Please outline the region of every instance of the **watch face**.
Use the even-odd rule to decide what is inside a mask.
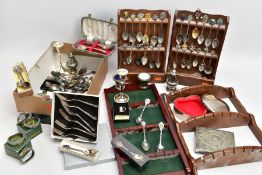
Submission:
[[[37,118],[35,118],[31,117],[33,118],[28,118],[24,120],[23,125],[28,128],[36,128],[40,123],[39,119]]]
[[[24,138],[23,134],[19,133],[15,134],[9,137],[8,139],[8,143],[13,146],[16,146],[22,144],[25,138]]]

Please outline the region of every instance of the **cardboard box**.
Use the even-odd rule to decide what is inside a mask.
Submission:
[[[17,91],[14,91],[13,94],[16,106],[18,112],[28,112],[40,114],[51,115],[51,107],[52,101],[44,99],[39,95],[37,95],[40,91],[40,87],[52,70],[59,70],[59,58],[57,53],[51,42],[51,44],[45,52],[29,71],[28,73],[29,77],[33,90],[34,94],[32,95],[21,97],[18,95]],[[72,44],[64,43],[64,45],[61,49],[62,57],[62,63],[65,63],[67,59],[67,55],[71,52],[75,55],[76,59],[79,63],[78,68],[84,66],[89,70],[95,70],[96,73],[88,90],[86,94],[98,95],[106,75],[108,70],[108,59],[106,58],[93,57],[86,53],[76,51],[72,46]],[[52,95],[49,96],[52,97]]]

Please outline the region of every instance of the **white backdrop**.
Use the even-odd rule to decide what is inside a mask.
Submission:
[[[23,61],[28,68],[36,61],[49,45],[51,41],[55,40],[69,42],[74,42],[81,36],[80,19],[90,13],[97,18],[108,19],[113,17],[116,22],[117,13],[117,9],[124,8],[167,9],[171,11],[173,16],[175,9],[195,10],[199,7],[203,12],[223,14],[230,16],[230,22],[219,65],[217,72],[216,84],[224,86],[233,86],[237,95],[248,111],[255,115],[258,124],[262,129],[262,113],[261,106],[262,92],[260,91],[262,83],[261,74],[262,75],[260,50],[262,37],[261,33],[262,29],[261,21],[262,15],[260,9],[262,1],[256,0],[243,1],[229,0],[154,0],[147,1],[131,0],[109,0],[105,1],[99,0],[19,0],[0,0],[0,61],[1,65],[0,72],[0,81],[2,85],[0,93],[1,100],[0,111],[0,144],[4,144],[8,136],[16,132],[16,120],[17,114],[12,96],[12,91],[15,87],[12,73],[11,66],[18,61]],[[3,146],[0,147],[0,174],[7,175],[22,173],[23,174],[79,174],[117,174],[117,167],[115,162],[96,166],[67,171],[63,170],[63,159],[58,150],[58,143],[50,138],[50,127],[44,126],[44,133],[32,141],[36,152],[35,158],[26,165],[21,165],[13,159],[5,155]],[[257,175],[261,174],[262,162],[199,171],[199,175],[210,174],[234,174],[243,175],[250,174]],[[117,53],[110,58],[109,65],[110,70],[103,87],[104,88],[114,85],[111,78],[117,67]],[[107,113],[106,113],[103,93],[101,90],[100,95],[102,100],[101,105],[101,122],[107,122]],[[158,85],[159,91],[164,92],[164,85]]]

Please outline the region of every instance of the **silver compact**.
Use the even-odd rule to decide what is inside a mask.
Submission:
[[[139,84],[138,84],[141,89],[147,89],[148,88],[148,84],[151,78],[151,75],[148,73],[143,72],[143,73],[138,74],[138,76]]]
[[[225,112],[230,111],[230,109],[226,102],[222,101],[224,100],[218,99],[213,95],[205,94],[201,96],[202,101],[204,105],[209,111],[214,112]]]
[[[234,133],[232,132],[219,130],[210,128],[200,127],[196,127],[196,148],[195,152],[203,154],[210,153],[228,148],[232,148],[235,147],[235,142]]]

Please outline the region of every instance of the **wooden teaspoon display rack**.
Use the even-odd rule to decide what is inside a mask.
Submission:
[[[210,84],[214,84],[215,77],[222,49],[227,31],[229,22],[229,17],[222,15],[216,15],[204,13],[198,9],[196,12],[181,10],[176,10],[174,17],[173,27],[172,32],[170,49],[167,67],[167,77],[170,73],[170,71],[176,67],[176,71],[179,84],[186,85],[195,85],[205,83]],[[184,37],[188,32],[188,41],[186,42],[178,38],[180,33]],[[219,43],[214,49],[212,43],[214,39],[217,39]],[[201,34],[204,36],[204,39],[200,45],[198,41]],[[211,44],[207,47],[205,42],[209,36]],[[206,70],[200,71],[199,69],[200,63],[204,63],[203,68]],[[198,63],[197,66],[193,66],[193,61],[197,59]],[[211,69],[211,73],[205,68],[209,65]],[[192,32],[196,32],[195,33],[197,37],[193,38]],[[186,65],[184,68],[182,65],[183,61]],[[190,66],[187,67],[188,62]],[[208,72],[209,74],[205,73]]]
[[[170,12],[166,10],[148,10],[142,9],[138,10],[128,9],[122,9],[118,11],[118,68],[126,68],[129,72],[128,77],[128,81],[132,82],[137,81],[137,75],[142,72],[150,73],[151,77],[151,82],[165,82],[165,70],[166,58],[168,42],[169,29],[170,25]],[[144,35],[147,34],[149,39],[149,44],[147,45],[143,44],[143,40],[140,42],[136,39],[133,45],[128,39],[124,40],[122,36],[125,29],[129,35],[132,32],[134,32],[136,36],[139,31]],[[155,46],[151,48],[151,38],[154,34],[158,37],[161,32],[163,33],[163,42],[159,45],[158,41]],[[145,54],[148,59],[146,64],[142,66],[141,59]],[[141,20],[137,17],[139,13],[145,14],[144,15]],[[160,13],[167,15],[164,19],[160,19]],[[128,64],[126,60],[131,55],[131,63]],[[157,69],[156,62],[159,61],[159,66]],[[131,14],[135,15],[135,19],[134,17],[132,21]],[[150,61],[152,66],[155,68],[149,68]],[[154,15],[157,15],[158,19],[153,18]],[[148,20],[147,18],[147,14],[150,14]],[[139,48],[136,46],[140,44]],[[155,27],[155,33],[154,30],[154,25]],[[159,59],[157,58],[159,54]]]

